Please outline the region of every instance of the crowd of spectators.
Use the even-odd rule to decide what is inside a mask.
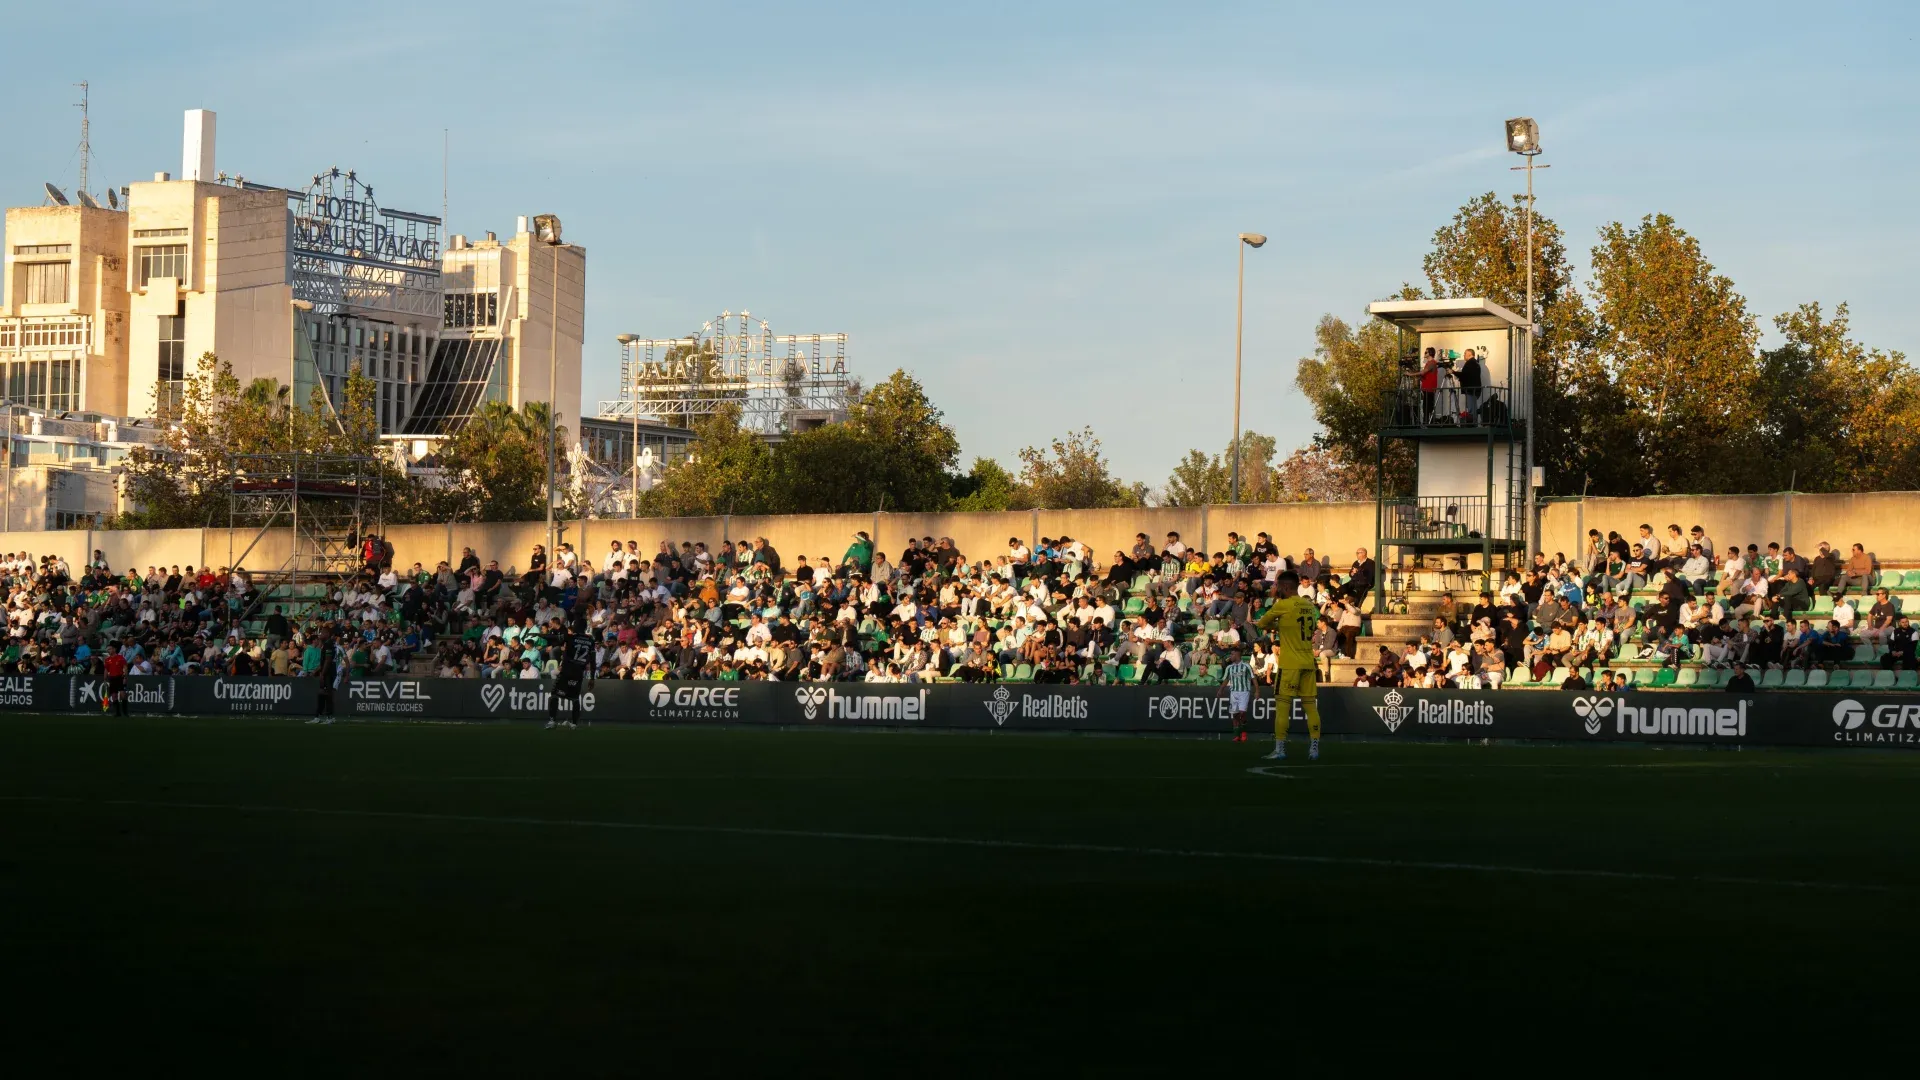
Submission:
[[[1004,552],[971,559],[949,538],[920,537],[891,558],[858,532],[840,554],[782,556],[765,538],[719,545],[661,541],[651,552],[629,539],[590,559],[563,542],[553,556],[536,544],[523,570],[464,550],[458,562],[400,567],[380,537],[359,541],[359,570],[304,598],[267,600],[245,570],[203,567],[110,568],[99,551],[78,573],[60,557],[10,553],[0,564],[7,588],[8,642],[0,663],[8,673],[100,673],[108,653],[119,653],[129,674],[301,675],[337,679],[408,672],[449,677],[535,679],[553,675],[568,626],[581,619],[598,641],[597,678],[1071,682],[1208,680],[1237,655],[1269,682],[1278,664],[1255,624],[1281,571],[1294,570],[1322,614],[1312,642],[1328,676],[1336,660],[1356,660],[1379,570],[1365,548],[1340,572],[1311,549],[1289,556],[1264,531],[1206,553],[1171,532],[1157,542],[1143,533],[1105,559],[1076,538],[1010,539]],[[1716,550],[1702,529],[1669,526],[1664,538],[1642,525],[1635,541],[1593,530],[1578,557],[1540,555],[1469,606],[1444,593],[1427,632],[1400,647],[1379,646],[1359,684],[1492,689],[1561,672],[1564,686],[1611,688],[1622,662],[1740,668],[1837,666],[1853,660],[1857,644],[1873,645],[1885,666],[1917,669],[1914,628],[1885,589],[1872,590],[1874,562],[1857,543],[1846,557],[1824,542],[1811,559],[1775,544]],[[1816,595],[1832,599],[1817,626],[1811,615]]]
[[[1701,526],[1668,525],[1664,538],[1643,523],[1635,540],[1590,529],[1586,549],[1577,556],[1535,554],[1532,567],[1507,573],[1497,592],[1482,592],[1470,608],[1445,593],[1429,633],[1397,650],[1382,647],[1371,671],[1360,669],[1358,684],[1498,689],[1522,672],[1534,684],[1560,673],[1558,684],[1568,689],[1613,689],[1627,684],[1615,666],[1626,660],[1677,669],[1689,665],[1729,670],[1734,688],[1752,685],[1752,670],[1834,668],[1854,661],[1859,645],[1869,646],[1883,668],[1917,670],[1914,627],[1886,588],[1874,588],[1876,563],[1859,543],[1845,556],[1825,541],[1811,559],[1777,543],[1718,549]],[[1829,606],[1816,621],[1811,612]]]
[[[598,678],[917,681],[1018,679],[1047,682],[1190,680],[1242,651],[1261,669],[1275,666],[1253,625],[1282,569],[1296,569],[1323,606],[1327,639],[1352,645],[1362,626],[1361,606],[1375,579],[1374,563],[1362,550],[1343,576],[1308,551],[1297,560],[1281,554],[1267,533],[1248,540],[1232,534],[1219,552],[1189,548],[1176,532],[1157,544],[1144,534],[1106,561],[1074,537],[1044,538],[1034,547],[1017,537],[991,558],[968,558],[950,538],[922,537],[891,558],[858,532],[840,554],[782,556],[764,537],[717,548],[689,540],[644,553],[636,540],[614,545],[594,562],[562,544],[556,559],[537,546],[523,574],[481,567],[469,551],[429,602],[447,605],[446,640],[434,657],[434,673],[450,677],[541,678],[558,669],[554,650],[571,618],[582,617],[600,642]]]

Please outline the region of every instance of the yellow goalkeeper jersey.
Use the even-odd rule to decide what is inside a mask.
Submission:
[[[1273,635],[1280,670],[1317,670],[1317,665],[1312,646],[1312,638],[1319,616],[1318,608],[1311,602],[1297,596],[1278,600],[1258,621],[1258,626]]]

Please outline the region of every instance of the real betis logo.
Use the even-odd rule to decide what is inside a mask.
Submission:
[[[1404,705],[1402,695],[1396,690],[1389,690],[1384,699],[1384,704],[1372,708],[1383,721],[1390,733],[1397,732],[1398,728],[1415,709],[1411,706]]]
[[[983,703],[988,712],[994,717],[997,726],[1001,726],[1019,707],[1011,698],[1010,691],[1004,686],[996,686],[992,699]]]

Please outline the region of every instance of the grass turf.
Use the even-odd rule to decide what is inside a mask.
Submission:
[[[998,1071],[1048,1060],[1162,1072],[1296,1034],[1286,1053],[1344,1058],[1486,1031],[1612,1035],[1584,1059],[1636,1031],[1704,1032],[1773,1056],[1780,1031],[1894,1032],[1910,1022],[1920,861],[1920,756],[1349,743],[1266,776],[1248,772],[1268,745],[1208,741],[596,727],[551,733],[529,725],[300,724],[297,720],[124,719],[0,716],[0,940],[12,984],[37,988],[22,1030],[83,1011],[116,1038],[47,1044],[73,1067],[112,1049],[274,1063],[281,1071],[497,1071],[578,1067],[609,1071]],[[1314,1029],[1367,1033],[1311,1042]]]

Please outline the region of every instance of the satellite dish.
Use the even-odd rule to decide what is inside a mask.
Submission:
[[[80,205],[86,208],[93,209],[101,209],[100,205],[91,195],[84,191],[76,191],[76,198]]]
[[[43,185],[47,198],[51,199],[56,205],[66,206],[70,203],[62,191],[49,182],[43,184]]]
[[[110,208],[116,210],[120,209],[120,202],[117,194],[114,189],[110,188],[107,191],[108,204]]]

